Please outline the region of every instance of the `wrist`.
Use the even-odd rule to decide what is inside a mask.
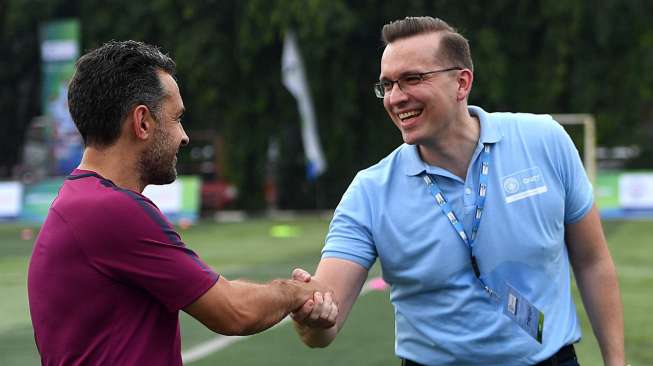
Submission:
[[[305,300],[302,298],[309,296],[304,294],[305,290],[302,287],[300,282],[293,280],[278,279],[271,282],[275,287],[279,288],[285,299],[288,306],[288,312],[295,310],[301,306]]]

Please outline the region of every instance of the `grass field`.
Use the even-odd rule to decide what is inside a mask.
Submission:
[[[316,217],[306,217],[289,221],[255,220],[239,223],[220,224],[206,222],[180,232],[186,243],[214,268],[228,278],[245,278],[262,281],[277,277],[287,277],[294,267],[301,266],[311,271],[315,268],[329,219]],[[237,342],[189,365],[397,365],[398,361],[394,356],[394,335],[393,312],[388,300],[388,293],[372,291],[360,298],[337,340],[327,349],[314,350],[303,347],[288,322],[258,335],[241,339]],[[626,349],[631,365],[653,365],[653,318],[650,314],[653,307],[653,223],[644,221],[619,222],[613,221],[603,223],[620,277],[626,324]],[[22,225],[0,223],[0,365],[38,365],[39,361],[33,340],[26,295],[26,270],[33,240],[21,239]],[[194,320],[182,313],[182,349],[186,350],[217,337]],[[601,365],[601,357],[583,311],[580,308],[584,337],[577,347],[582,365]],[[277,225],[288,225],[280,232],[293,235],[287,237],[271,237],[271,232]],[[375,267],[370,276],[379,275],[379,270]]]

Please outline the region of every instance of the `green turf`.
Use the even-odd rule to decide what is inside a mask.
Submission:
[[[242,223],[222,224],[207,222],[180,232],[186,243],[214,268],[228,278],[246,278],[262,281],[277,277],[287,277],[295,266],[301,266],[311,271],[315,268],[328,223],[325,218],[304,218],[290,221],[254,220]],[[394,354],[394,330],[392,308],[388,302],[388,292],[372,292],[359,299],[338,339],[329,348],[316,350],[302,346],[288,323],[236,343],[227,348],[191,365],[389,365],[398,364]],[[650,314],[653,302],[653,250],[653,225],[650,221],[605,222],[605,231],[619,272],[626,319],[626,349],[632,366],[653,364],[653,318]],[[38,358],[34,344],[26,298],[26,269],[33,240],[21,240],[22,224],[0,224],[0,287],[3,296],[0,305],[0,365],[38,365]],[[579,311],[583,327],[584,339],[577,347],[583,366],[601,364],[600,354],[583,311]],[[182,342],[185,350],[215,336],[190,317],[182,314]],[[271,230],[275,225],[290,225],[291,229]],[[271,232],[278,234],[296,234],[290,237],[270,237]],[[379,274],[376,266],[373,274]]]
[[[334,343],[325,349],[309,349],[300,343],[290,324],[286,324],[234,344],[212,356],[193,363],[192,365],[204,366],[215,365],[303,365],[322,366],[345,365],[382,365],[399,364],[394,355],[394,335],[393,314],[392,309],[388,302],[388,292],[374,292],[360,298],[353,310],[345,326]]]
[[[33,226],[2,223],[0,227],[0,332],[0,365],[37,365],[39,361],[33,339],[33,334],[29,316],[26,286],[26,273],[28,260],[31,253],[33,238],[25,240],[21,238],[21,232],[25,229],[30,229],[35,235],[37,230]]]
[[[609,236],[608,241],[618,272],[624,306],[626,351],[630,362],[633,366],[640,365],[653,365],[653,318],[651,314],[653,306],[653,221],[629,221],[627,222],[608,222],[604,225]],[[586,320],[584,312],[582,312],[584,334],[591,335],[585,339],[592,338],[589,325]],[[586,363],[589,365],[600,364],[597,357],[595,363]],[[596,348],[590,354],[598,355]]]

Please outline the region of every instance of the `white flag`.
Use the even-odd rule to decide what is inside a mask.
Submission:
[[[326,166],[316,127],[316,119],[308,85],[306,78],[302,60],[299,51],[294,33],[290,30],[286,32],[282,57],[282,76],[284,85],[297,100],[301,121],[303,145],[307,161],[307,178],[314,179],[326,170]]]

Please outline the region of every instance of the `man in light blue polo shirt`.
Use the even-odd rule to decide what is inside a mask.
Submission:
[[[590,185],[574,145],[561,126],[549,116],[489,112],[466,104],[473,82],[473,68],[468,41],[442,20],[421,16],[393,22],[382,28],[386,45],[381,61],[380,81],[374,89],[405,142],[377,164],[357,174],[335,212],[315,278],[332,287],[340,308],[336,326],[327,330],[311,327],[311,318],[323,311],[318,297],[294,314],[295,326],[302,340],[311,347],[328,346],[341,328],[376,258],[380,260],[384,279],[390,286],[396,321],[396,353],[405,365],[578,365],[572,345],[582,337],[570,289],[570,261],[606,365],[624,365],[623,316],[616,273],[602,231]],[[293,277],[310,281],[310,275],[303,270],[296,270]]]

